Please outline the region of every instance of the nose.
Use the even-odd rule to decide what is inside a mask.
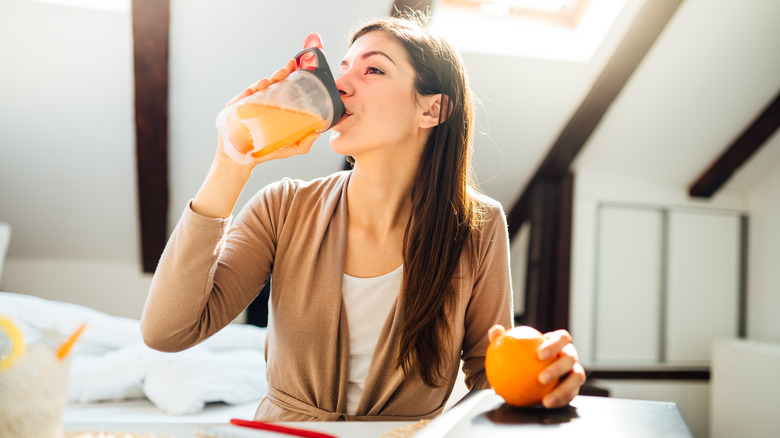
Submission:
[[[335,82],[336,86],[339,92],[343,99],[343,97],[352,95],[354,92],[354,90],[348,79],[348,72],[345,72],[336,78],[335,77]]]

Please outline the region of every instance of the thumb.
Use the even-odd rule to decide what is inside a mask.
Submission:
[[[322,49],[323,45],[322,40],[319,34],[315,33],[310,33],[305,39],[303,44],[303,48],[312,48],[314,47]]]
[[[311,48],[317,48],[322,49],[323,45],[321,37],[316,33],[310,33],[304,41],[303,46],[304,49]],[[314,54],[310,52],[303,54],[300,60],[300,68],[311,67],[316,67],[316,60]]]

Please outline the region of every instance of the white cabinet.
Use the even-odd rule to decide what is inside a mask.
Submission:
[[[661,289],[662,215],[659,211],[606,208],[602,210],[597,247],[598,252],[595,314],[596,328],[595,356],[599,362],[652,362],[656,360],[660,346],[658,323],[661,315]]]
[[[722,335],[738,335],[741,289],[743,219],[739,212],[657,208],[632,205],[605,204],[598,208],[595,274],[593,359],[596,364],[618,365],[667,364],[671,365],[704,364],[709,361],[711,340]]]

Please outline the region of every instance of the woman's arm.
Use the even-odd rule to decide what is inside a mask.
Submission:
[[[512,326],[512,295],[509,260],[509,242],[505,214],[498,203],[489,210],[489,218],[483,225],[478,238],[474,241],[477,246],[475,264],[472,268],[475,272],[474,283],[465,316],[465,328],[462,357],[466,384],[469,389],[484,389],[489,387],[485,373],[485,356],[489,341],[486,333],[495,324]]]
[[[167,244],[155,273],[142,316],[142,331],[145,342],[153,348],[168,351],[185,349],[210,336],[230,322],[249,304],[269,275],[274,253],[274,238],[267,212],[272,196],[257,196],[252,201],[257,208],[245,208],[227,237],[230,220],[238,199],[254,169],[260,163],[308,152],[318,134],[313,134],[297,143],[243,164],[232,160],[226,153],[219,135],[217,151],[204,182],[181,218]],[[250,86],[230,101],[228,106],[285,78],[298,67],[295,60],[290,60],[284,68]],[[304,47],[322,47],[319,37],[309,36]]]
[[[477,279],[466,316],[466,333],[464,337],[463,358],[467,385],[470,389],[479,388],[489,388],[484,369],[485,354],[490,341],[502,331],[504,327],[512,327],[511,310],[511,281],[508,250],[509,245],[504,212],[499,209],[497,214],[486,223],[481,241],[486,245],[485,255],[477,269]],[[543,400],[543,404],[549,408],[565,406],[576,396],[585,380],[585,370],[579,363],[576,349],[572,343],[571,335],[564,329],[544,334],[545,341],[538,351],[541,360],[558,357],[538,378],[544,383],[561,379],[555,389]]]
[[[231,219],[207,218],[196,213],[188,206],[184,211],[165,248],[155,272],[146,301],[141,321],[141,330],[145,343],[152,348],[163,351],[178,351],[189,348],[230,322],[228,316],[215,311],[209,311],[204,322],[204,313],[213,290],[213,275],[222,252]]]

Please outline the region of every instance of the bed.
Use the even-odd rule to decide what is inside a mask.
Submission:
[[[264,353],[266,329],[248,324],[232,324],[199,345],[179,353],[162,353],[146,347],[141,338],[139,320],[109,315],[84,306],[0,291],[0,313],[18,322],[29,331],[40,332],[54,331],[69,334],[86,321],[86,328],[70,354],[66,409],[63,417],[65,424],[94,422],[98,418],[102,421],[119,423],[156,422],[223,423],[234,417],[251,418],[257,405],[267,390]]]

